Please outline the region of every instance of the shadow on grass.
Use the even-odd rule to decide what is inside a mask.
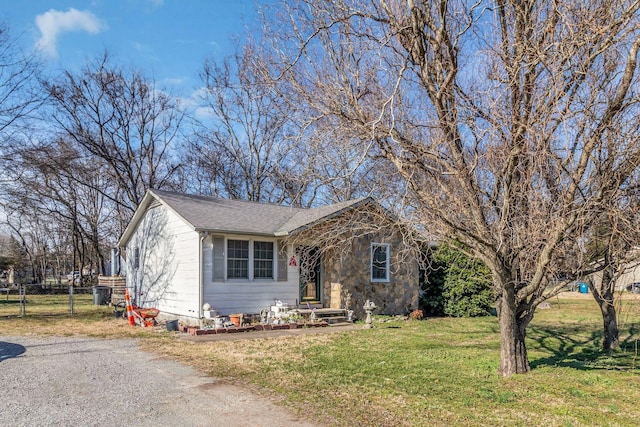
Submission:
[[[613,351],[602,350],[603,333],[600,331],[585,335],[583,328],[574,326],[547,326],[543,327],[528,327],[527,339],[534,344],[528,346],[530,351],[545,353],[549,356],[537,358],[530,357],[530,364],[533,369],[547,366],[562,367],[567,367],[579,370],[635,370],[638,355],[624,350],[633,346],[637,339],[638,327],[633,327],[628,330],[629,334],[625,340],[621,340],[620,345],[621,350]]]

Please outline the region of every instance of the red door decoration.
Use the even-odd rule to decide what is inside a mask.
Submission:
[[[289,262],[289,266],[294,267],[298,266],[297,265],[297,264],[296,260],[295,255],[291,255],[293,256],[291,257]]]

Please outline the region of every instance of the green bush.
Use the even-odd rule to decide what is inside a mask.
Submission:
[[[429,253],[429,267],[422,285],[421,305],[428,315],[443,315],[455,317],[472,317],[490,315],[493,309],[494,297],[492,289],[492,280],[490,271],[482,261],[469,257],[447,245],[441,245]]]

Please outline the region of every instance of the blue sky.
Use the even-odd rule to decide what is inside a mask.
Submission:
[[[0,0],[0,20],[7,23],[13,35],[19,36],[26,50],[38,48],[47,67],[54,74],[63,69],[78,71],[87,59],[94,58],[106,50],[110,51],[121,65],[134,66],[155,79],[160,86],[165,86],[177,94],[187,96],[200,85],[198,74],[206,57],[221,57],[233,51],[232,39],[246,35],[245,25],[255,26],[258,19],[253,0],[94,0],[90,1],[68,0]]]

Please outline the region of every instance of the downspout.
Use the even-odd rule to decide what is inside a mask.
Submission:
[[[199,292],[198,311],[199,323],[200,325],[204,316],[203,310],[204,290],[204,274],[203,270],[204,266],[204,257],[203,244],[204,240],[208,237],[209,233],[200,231],[199,235],[200,239],[199,240]]]

